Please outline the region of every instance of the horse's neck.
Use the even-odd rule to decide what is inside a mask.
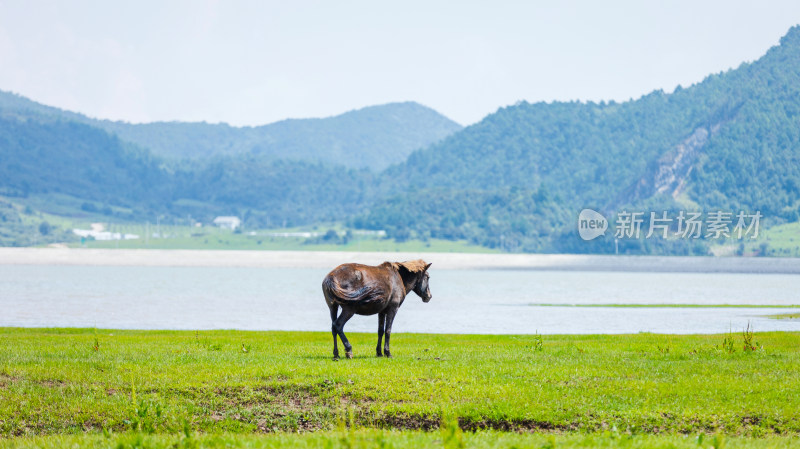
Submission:
[[[413,273],[403,268],[398,267],[397,272],[400,277],[405,290],[404,297],[411,293],[417,281],[418,277],[417,273]]]
[[[401,279],[404,287],[405,292],[404,293],[404,297],[408,295],[408,294],[412,292],[416,282],[416,278],[414,277],[410,277],[409,279],[403,278],[401,275]]]

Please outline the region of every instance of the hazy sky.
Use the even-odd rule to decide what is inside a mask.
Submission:
[[[72,1],[0,0],[0,90],[12,91],[47,104],[97,117],[136,122],[167,120],[226,122],[235,125],[258,125],[286,118],[329,116],[368,105],[413,100],[433,108],[463,124],[471,124],[500,107],[520,101],[630,99],[659,88],[668,91],[700,81],[706,76],[758,58],[795,24],[800,23],[800,1],[678,1],[582,2],[486,1],[314,2],[294,1]]]

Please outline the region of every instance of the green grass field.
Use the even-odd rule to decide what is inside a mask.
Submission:
[[[423,448],[519,448],[543,449],[556,448],[625,448],[632,449],[765,448],[776,449],[797,447],[797,438],[785,436],[770,436],[761,438],[702,434],[692,435],[628,435],[614,430],[595,434],[554,434],[487,431],[463,432],[446,427],[441,431],[397,431],[362,429],[305,433],[282,433],[255,435],[227,434],[208,435],[192,433],[182,434],[138,434],[64,436],[0,439],[0,448],[114,448],[118,449],[151,448],[175,449],[182,448],[270,448],[274,449],[297,448],[341,448],[345,449],[376,448],[410,449]]]
[[[0,196],[0,200],[12,204],[25,228],[17,237],[17,245],[47,246],[53,243],[54,235],[47,237],[40,235],[39,226],[45,222],[52,227],[53,232],[67,240],[55,240],[71,247],[139,249],[274,250],[320,251],[432,252],[497,253],[501,251],[460,241],[438,239],[398,241],[359,230],[348,229],[342,223],[324,223],[299,227],[264,229],[246,229],[239,232],[219,228],[208,223],[201,227],[189,226],[189,220],[163,219],[159,222],[156,218],[149,222],[122,221],[103,215],[100,211],[92,212],[81,210],[82,200],[56,193],[29,196],[24,202]],[[140,238],[127,240],[99,241],[92,239],[82,239],[72,233],[73,229],[90,229],[91,223],[103,223],[106,231],[135,235]],[[314,237],[282,237],[275,234],[300,232],[315,233]],[[327,239],[323,236],[331,229],[339,234],[333,239]],[[112,211],[125,214],[131,211],[113,206]]]
[[[74,247],[136,249],[194,249],[217,250],[282,250],[305,251],[368,251],[391,252],[451,252],[484,253],[499,252],[488,248],[468,244],[463,241],[453,241],[438,239],[431,239],[425,242],[417,240],[398,242],[392,239],[373,237],[357,237],[346,243],[335,243],[315,242],[310,239],[295,237],[271,237],[265,234],[272,231],[257,231],[256,235],[239,234],[224,230],[208,228],[191,235],[174,235],[167,238],[156,238],[119,241],[93,241],[70,244]],[[132,231],[139,228],[131,226]]]
[[[775,319],[787,319],[796,320],[800,319],[800,313],[787,313],[785,314],[779,314],[767,315],[767,317]]]
[[[606,303],[574,303],[570,304],[566,303],[531,303],[530,306],[543,307],[576,307],[599,308],[692,308],[783,308],[793,309],[800,308],[800,305],[754,304],[685,304],[677,303],[673,304],[669,303],[657,304],[615,303],[617,304]]]
[[[768,228],[760,228],[758,239],[744,239],[740,240],[735,238],[728,239],[711,248],[716,254],[728,256],[734,255],[739,251],[745,255],[752,255],[786,257],[800,257],[800,222],[793,222],[776,225]]]
[[[107,224],[106,230],[117,233],[139,235],[139,239],[106,241],[85,240],[81,242],[73,242],[69,246],[74,247],[136,249],[148,248],[153,249],[261,250],[332,251],[430,252],[446,252],[495,253],[499,251],[471,244],[464,241],[454,241],[439,239],[430,239],[426,241],[412,240],[401,242],[375,235],[364,235],[352,230],[350,235],[345,237],[348,230],[337,224],[280,229],[252,230],[237,232],[212,226],[197,227],[163,224],[128,224]],[[298,233],[300,232],[317,233],[317,237],[286,237],[272,235],[283,233]],[[59,224],[72,228],[89,229],[89,223],[75,223],[70,226],[63,223]],[[328,230],[333,230],[339,234],[334,240],[326,240],[323,236]]]
[[[10,202],[19,210],[22,221],[28,228],[28,233],[20,238],[27,245],[47,245],[50,240],[37,235],[39,225],[45,221],[70,237],[68,245],[74,247],[110,248],[197,249],[297,250],[320,251],[382,251],[425,252],[459,252],[482,253],[501,251],[460,241],[430,239],[426,241],[414,240],[399,242],[384,237],[357,235],[346,241],[326,242],[319,238],[275,237],[268,234],[286,232],[315,232],[323,234],[331,228],[343,235],[346,230],[341,223],[328,223],[290,228],[260,229],[246,229],[242,234],[220,229],[207,223],[201,228],[190,226],[188,220],[165,219],[159,224],[154,216],[150,223],[126,221],[104,215],[102,211],[87,212],[81,209],[84,200],[57,193],[30,195],[26,199],[0,197],[0,201]],[[765,222],[761,226],[758,239],[738,239],[734,237],[716,242],[711,248],[713,253],[720,256],[733,256],[738,254],[752,256],[800,257],[800,222],[771,225]],[[70,233],[73,228],[88,229],[92,222],[103,222],[111,231],[140,235],[140,239],[124,241],[81,241]],[[132,211],[119,207],[110,207],[110,211],[124,215]],[[687,198],[680,199],[688,207],[698,207]]]
[[[327,242],[320,238],[276,237],[269,234],[288,232],[314,232],[323,234],[330,229],[337,230],[342,237],[346,230],[339,224],[332,224],[281,229],[249,230],[239,233],[210,226],[199,228],[166,224],[121,223],[109,225],[109,231],[140,235],[140,239],[123,241],[90,241],[82,243],[74,242],[70,246],[85,246],[95,248],[107,248],[200,249],[290,250],[325,251],[378,251],[495,253],[500,251],[460,241],[430,239],[426,241],[414,240],[399,242],[384,237],[357,235],[346,241]],[[739,245],[743,244],[743,253],[748,256],[757,254],[784,257],[800,257],[800,223],[789,223],[762,230],[757,240],[729,240],[715,247],[720,255],[733,256]],[[74,222],[54,216],[43,216],[51,222],[66,229],[89,227],[89,222]],[[158,233],[161,237],[153,237]]]
[[[776,226],[766,229],[754,243],[747,243],[753,251],[762,244],[766,244],[770,251],[770,255],[800,257],[800,221],[793,223],[789,223]]]
[[[680,336],[647,334],[607,336],[600,335],[522,336],[394,334],[392,341],[394,359],[374,358],[375,335],[350,334],[356,357],[351,360],[331,361],[331,334],[319,332],[167,331],[132,331],[77,329],[6,329],[0,329],[0,434],[0,447],[94,446],[135,447],[219,446],[242,447],[371,447],[466,446],[569,447],[697,447],[698,436],[703,435],[705,448],[723,440],[728,447],[790,447],[800,433],[800,333],[759,333],[746,351],[742,334]]]

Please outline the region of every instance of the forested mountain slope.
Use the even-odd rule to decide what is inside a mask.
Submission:
[[[394,229],[402,235],[463,237],[489,246],[500,245],[500,236],[530,250],[558,250],[559,233],[574,230],[577,214],[584,206],[612,213],[625,205],[663,209],[688,206],[702,209],[757,210],[776,220],[797,220],[800,203],[800,28],[795,27],[759,60],[707,78],[701,83],[667,94],[659,90],[626,103],[521,103],[501,109],[480,122],[428,148],[413,153],[406,163],[390,167],[387,178],[401,180],[402,191],[415,192],[392,196],[399,186],[385,188],[390,199],[356,221],[366,227]],[[413,213],[416,204],[432,200],[438,207],[413,220],[397,220]],[[519,210],[519,202],[531,204]]]
[[[382,169],[391,164],[404,161],[411,152],[436,142],[461,129],[460,125],[431,109],[414,102],[394,103],[367,107],[327,118],[291,119],[255,127],[235,127],[223,124],[176,122],[160,122],[141,124],[93,119],[80,114],[43,105],[17,95],[0,91],[0,115],[24,117],[36,120],[58,119],[83,123],[116,134],[120,139],[151,151],[156,156],[173,159],[198,159],[216,156],[228,156],[253,153],[269,159],[285,159],[328,163],[356,168]]]
[[[610,252],[616,250],[612,232],[592,242],[582,242],[576,235],[576,216],[582,208],[593,208],[612,218],[619,210],[661,211],[694,210],[706,213],[715,210],[761,212],[767,224],[797,221],[800,210],[800,27],[794,27],[764,57],[670,93],[656,91],[629,102],[588,102],[519,103],[497,111],[476,124],[450,135],[458,126],[416,103],[392,104],[354,111],[327,119],[289,120],[263,127],[243,128],[202,124],[168,124],[132,125],[98,121],[34,103],[16,95],[0,93],[0,191],[3,196],[21,198],[55,192],[90,202],[117,218],[136,219],[158,215],[209,219],[217,215],[240,215],[250,228],[300,225],[336,221],[360,228],[384,229],[395,239],[457,238],[508,251],[572,252]],[[636,253],[703,254],[709,249],[703,241],[622,241],[622,252]],[[165,153],[186,157],[204,141],[203,158],[169,158]],[[421,141],[439,141],[427,147],[408,154]],[[149,151],[157,140],[169,150]],[[396,162],[384,170],[374,168]]]

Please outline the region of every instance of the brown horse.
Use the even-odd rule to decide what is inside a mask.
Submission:
[[[427,271],[431,264],[426,264],[422,259],[404,262],[385,262],[377,266],[370,266],[358,264],[344,264],[337,267],[326,276],[321,286],[331,315],[334,345],[333,354],[334,360],[338,360],[337,334],[341,340],[345,348],[347,358],[352,358],[352,347],[343,331],[344,324],[355,314],[364,315],[378,314],[379,322],[376,352],[378,357],[384,356],[391,357],[390,348],[391,327],[397,311],[410,291],[414,291],[426,303],[430,301],[429,276]],[[385,334],[385,345],[382,353],[380,344]],[[337,317],[339,306],[343,310]]]

